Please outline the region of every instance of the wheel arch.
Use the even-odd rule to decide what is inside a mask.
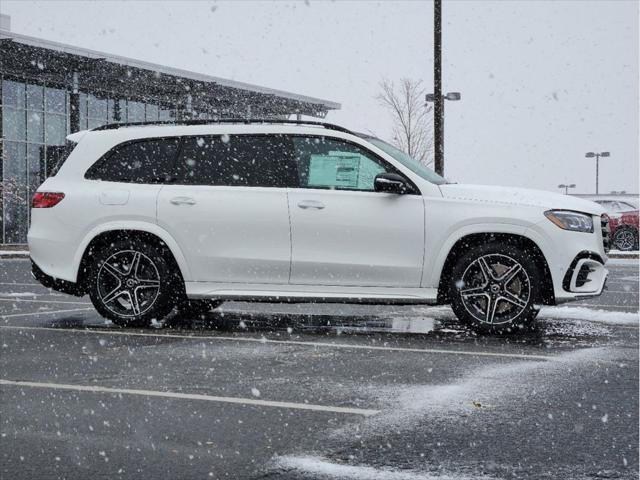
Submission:
[[[505,243],[517,246],[531,253],[537,264],[541,265],[543,280],[541,304],[550,305],[555,304],[555,298],[551,273],[545,257],[542,251],[535,241],[521,234],[502,232],[479,232],[464,235],[457,239],[448,252],[440,273],[438,283],[438,303],[445,304],[450,302],[448,285],[451,278],[451,273],[457,259],[461,256],[470,248],[483,244],[494,242],[498,242]]]
[[[156,225],[147,224],[142,222],[131,222],[133,223],[121,224],[105,225],[93,230],[88,234],[84,238],[76,256],[74,263],[77,267],[75,271],[76,275],[76,283],[81,286],[86,274],[90,259],[91,249],[96,246],[124,237],[134,237],[143,238],[146,242],[150,242],[165,248],[170,252],[174,261],[183,280],[187,280],[191,277],[186,259],[177,243],[168,232]]]

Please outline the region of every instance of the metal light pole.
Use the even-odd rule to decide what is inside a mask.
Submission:
[[[598,153],[594,152],[587,152],[585,155],[586,158],[596,158],[596,194],[599,194],[599,161],[600,157],[608,157],[610,156],[610,152],[606,151],[608,152],[602,152]]]
[[[576,186],[576,184],[562,184],[558,185],[558,188],[564,188],[565,190],[565,195],[568,195],[568,189],[571,188],[575,188]]]
[[[442,0],[434,0],[434,94],[426,94],[426,101],[434,103],[434,162],[434,167],[437,174],[444,175],[444,100],[460,100],[461,96],[459,92],[450,92],[443,96],[442,89]]]

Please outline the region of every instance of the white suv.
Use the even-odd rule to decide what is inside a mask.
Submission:
[[[225,300],[450,304],[460,320],[481,331],[509,332],[533,321],[542,304],[553,304],[600,294],[606,281],[607,221],[603,208],[592,202],[547,192],[497,187],[452,184],[387,143],[326,123],[275,121],[196,121],[177,125],[110,125],[68,136],[75,145],[55,175],[45,181],[34,196],[28,239],[35,277],[48,287],[79,295],[89,294],[98,312],[118,325],[141,326],[164,317],[176,306],[220,303]]]

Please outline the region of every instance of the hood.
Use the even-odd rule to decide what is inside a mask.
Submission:
[[[570,210],[597,215],[603,214],[606,210],[597,203],[571,196],[546,191],[520,188],[478,185],[454,184],[439,185],[444,198],[463,200],[475,202],[525,206],[549,209],[559,209]]]

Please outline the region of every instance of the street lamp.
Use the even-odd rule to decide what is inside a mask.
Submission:
[[[430,94],[426,94],[426,102],[434,102],[434,138],[435,152],[434,165],[436,173],[444,176],[444,100],[453,101],[459,101],[461,98],[461,92],[449,92],[444,95]]]
[[[585,155],[586,158],[596,158],[596,194],[600,193],[599,192],[599,161],[600,157],[608,157],[610,156],[610,152],[602,152],[598,153],[594,152],[587,152]]]
[[[568,195],[568,189],[577,187],[576,186],[576,184],[562,184],[558,185],[558,188],[564,188],[565,190],[565,195]]]
[[[436,173],[444,176],[444,99],[452,101],[460,100],[461,96],[459,92],[452,92],[442,95],[442,0],[434,0],[434,93],[426,95],[426,102],[434,102],[434,140],[435,152],[434,165]]]

